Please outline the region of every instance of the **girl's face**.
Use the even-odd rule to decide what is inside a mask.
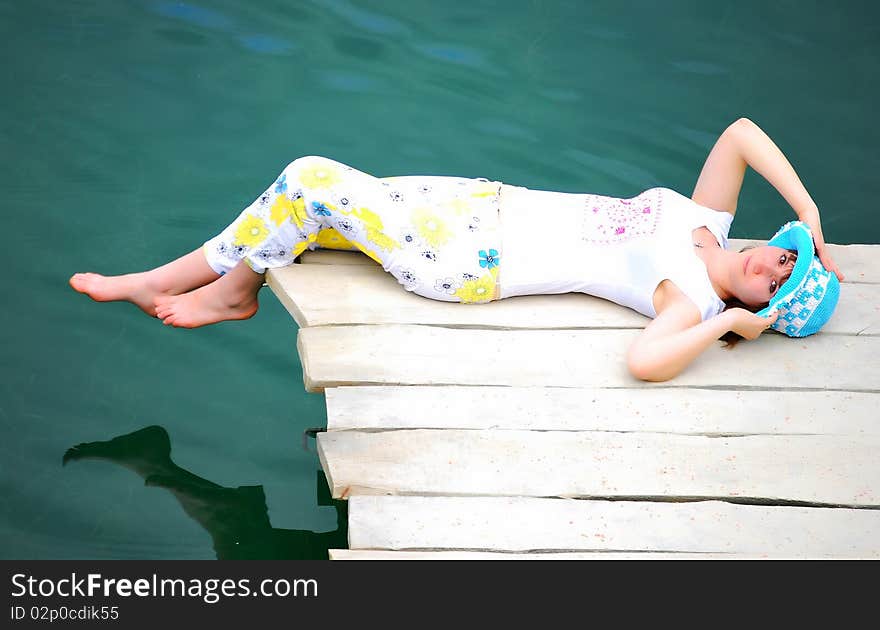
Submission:
[[[791,274],[797,256],[786,249],[770,246],[762,246],[740,252],[732,270],[731,278],[733,294],[743,303],[752,307],[765,307]]]

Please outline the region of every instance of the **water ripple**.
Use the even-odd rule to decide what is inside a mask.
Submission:
[[[370,91],[376,87],[376,83],[367,76],[362,74],[338,71],[327,71],[320,74],[320,80],[325,86],[338,91],[358,93],[362,93]]]
[[[707,148],[712,146],[717,139],[718,133],[716,133],[700,130],[678,124],[672,124],[670,127],[674,134],[700,148]]]
[[[596,155],[580,149],[567,149],[563,153],[574,161],[606,175],[614,179],[635,187],[644,186],[645,182],[657,181],[656,176],[651,172],[623,161]]]
[[[572,103],[580,101],[582,98],[580,94],[575,90],[563,88],[544,88],[538,92],[540,96],[542,96],[550,100],[563,103]]]
[[[181,20],[200,27],[225,30],[231,27],[233,23],[229,18],[219,12],[182,2],[159,2],[151,5],[152,10],[161,15]]]
[[[671,62],[671,65],[675,68],[686,73],[710,76],[719,75],[724,75],[729,73],[728,69],[722,66],[708,62],[698,61],[682,61],[680,62]]]
[[[240,30],[232,19],[219,12],[184,2],[157,2],[149,6],[156,13],[164,17],[172,18],[197,27],[225,32]],[[243,33],[239,32],[236,36],[237,41],[246,49],[258,53],[279,55],[287,53],[300,48],[297,44],[283,38],[261,33]],[[202,43],[197,39],[204,36],[196,34],[189,34],[165,29],[158,34],[177,43],[192,44]]]
[[[410,31],[406,25],[392,18],[354,6],[345,0],[320,0],[316,3],[334,12],[352,25],[373,33],[384,35],[408,35]]]
[[[535,133],[513,122],[496,118],[492,119],[482,119],[477,121],[474,126],[477,130],[491,135],[532,142],[538,142],[539,138]]]
[[[287,40],[280,38],[262,34],[240,35],[237,40],[246,48],[255,52],[273,54],[283,54],[300,48],[295,44]]]
[[[442,61],[479,68],[485,66],[485,56],[481,51],[471,48],[459,45],[451,44],[419,44],[412,48],[427,56]]]

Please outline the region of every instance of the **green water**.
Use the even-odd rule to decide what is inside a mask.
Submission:
[[[880,9],[870,2],[777,1],[588,1],[284,0],[169,2],[154,0],[0,0],[0,40],[4,44],[0,135],[7,288],[2,318],[0,558],[135,558],[326,557],[326,547],[345,545],[344,514],[324,496],[313,438],[302,433],[325,422],[324,398],[303,391],[295,324],[268,289],[261,294],[261,309],[254,319],[190,331],[168,329],[127,304],[96,304],[68,288],[67,279],[75,270],[119,273],[151,268],[190,250],[221,229],[297,155],[323,154],[377,175],[424,173],[485,177],[536,188],[630,196],[658,184],[689,194],[716,134],[740,115],[756,120],[785,151],[821,209],[827,241],[879,243],[877,126]],[[772,188],[752,172],[747,178],[732,237],[767,237],[792,215]],[[94,456],[61,464],[65,452],[77,443],[109,440],[136,431],[130,438],[79,450]],[[171,457],[163,452],[163,430],[170,437]]]

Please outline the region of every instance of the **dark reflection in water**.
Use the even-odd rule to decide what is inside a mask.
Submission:
[[[274,528],[270,523],[263,486],[224,487],[196,475],[174,463],[171,458],[170,436],[162,426],[152,425],[108,440],[82,443],[67,450],[62,459],[63,466],[72,461],[95,459],[112,462],[133,471],[143,479],[145,486],[164,488],[176,498],[183,510],[209,533],[218,559],[327,559],[329,548],[347,548],[346,504],[330,498],[326,483],[320,473],[317,481],[319,505],[334,505],[337,515],[337,529],[329,532]]]

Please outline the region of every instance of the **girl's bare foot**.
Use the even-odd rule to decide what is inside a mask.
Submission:
[[[155,284],[150,277],[150,272],[145,272],[116,276],[105,276],[94,273],[77,273],[70,278],[69,283],[76,291],[86,294],[94,300],[99,302],[114,301],[128,301],[136,305],[149,315],[156,316],[154,301],[157,296],[163,294],[163,289]]]
[[[114,301],[130,301],[151,316],[156,316],[155,298],[162,295],[177,295],[212,282],[221,276],[208,265],[201,248],[196,250],[160,267],[145,272],[114,276],[105,276],[94,273],[79,273],[72,276],[69,281],[73,288],[99,302]]]
[[[172,296],[157,296],[155,300],[156,313],[165,325],[187,328],[194,328],[228,320],[240,320],[252,317],[258,310],[257,292],[227,292],[228,284],[219,280],[210,284],[185,294]]]

